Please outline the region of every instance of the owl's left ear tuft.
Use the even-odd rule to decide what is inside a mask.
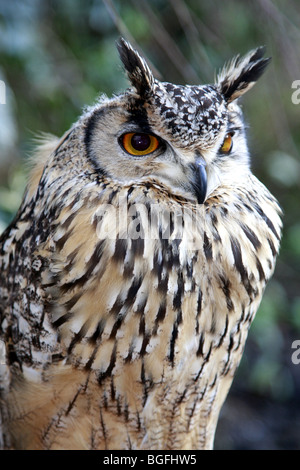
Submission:
[[[142,58],[136,50],[132,48],[130,44],[121,37],[117,43],[117,48],[122,62],[124,66],[131,84],[136,88],[138,94],[143,98],[145,98],[151,93],[154,81],[154,77],[149,67],[144,58]]]
[[[227,102],[231,102],[247,92],[255,83],[263,73],[271,58],[263,58],[265,51],[265,47],[259,47],[256,49],[251,51],[245,56],[241,58],[238,56],[233,59],[229,64],[224,66],[217,78],[216,87],[217,85],[218,90],[224,97]]]

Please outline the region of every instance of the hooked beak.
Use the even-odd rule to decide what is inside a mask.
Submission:
[[[200,158],[196,160],[195,164],[192,165],[193,177],[192,181],[191,182],[193,190],[199,204],[203,204],[205,202],[207,191],[207,175],[205,167],[206,166],[205,162],[201,159]]]

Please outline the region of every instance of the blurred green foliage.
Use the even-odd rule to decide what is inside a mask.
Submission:
[[[300,339],[300,226],[299,214],[300,156],[300,106],[292,103],[292,82],[300,79],[300,13],[298,0],[286,2],[282,0],[230,1],[213,0],[209,2],[197,0],[132,0],[128,1],[96,0],[53,0],[45,2],[37,0],[0,0],[0,79],[6,83],[6,105],[0,105],[0,233],[18,210],[28,173],[28,158],[34,146],[33,141],[35,133],[46,132],[62,135],[77,118],[84,106],[92,104],[100,93],[113,94],[128,86],[115,49],[115,40],[122,34],[135,44],[155,67],[160,78],[177,83],[195,83],[212,82],[215,73],[233,56],[265,43],[272,61],[266,73],[255,87],[243,100],[246,120],[250,124],[249,137],[253,170],[279,200],[284,212],[284,237],[275,275],[268,286],[259,311],[251,329],[246,349],[233,389],[232,395],[243,392],[270,400],[272,404],[284,403],[298,418],[295,434],[286,444],[275,438],[270,445],[267,439],[264,444],[276,448],[294,446],[300,448],[300,367],[291,363],[291,345],[293,340]],[[238,444],[247,447],[258,445],[253,436]],[[235,445],[223,438],[217,444],[226,446]],[[234,412],[228,419],[225,408],[224,425],[233,418]]]

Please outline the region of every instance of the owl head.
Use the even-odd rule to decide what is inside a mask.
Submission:
[[[221,70],[214,84],[194,86],[175,85],[155,79],[145,59],[124,39],[120,39],[117,45],[120,56],[131,85],[128,90],[111,98],[101,97],[96,104],[88,108],[61,140],[48,141],[35,156],[36,164],[30,180],[28,200],[36,193],[39,184],[39,195],[43,192],[48,195],[62,184],[79,187],[92,183],[98,185],[99,181],[124,187],[153,185],[171,198],[179,199],[202,205],[216,191],[222,193],[224,186],[233,188],[247,180],[250,170],[249,159],[242,110],[238,103],[240,97],[251,88],[263,72],[270,59],[263,58],[264,48],[260,47],[241,58],[237,56]]]
[[[236,57],[220,72],[215,83],[210,85],[192,86],[175,85],[155,79],[145,59],[122,38],[117,45],[121,59],[132,86],[125,93],[108,100],[101,101],[84,115],[83,122],[85,129],[85,145],[88,159],[101,175],[124,184],[141,183],[150,180],[167,189],[169,193],[200,203],[204,202],[218,186],[229,183],[233,184],[249,173],[249,160],[241,108],[238,104],[238,98],[250,89],[263,72],[269,60],[262,58],[265,49],[261,47],[251,51],[244,58]]]

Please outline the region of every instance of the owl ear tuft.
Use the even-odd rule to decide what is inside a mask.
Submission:
[[[256,49],[251,51],[243,57],[237,56],[228,64],[224,66],[217,78],[216,86],[227,102],[231,102],[238,98],[249,90],[263,73],[271,58],[263,58],[265,51],[265,47],[259,47]]]
[[[131,84],[135,87],[139,95],[144,98],[151,93],[154,81],[154,77],[148,65],[145,60],[139,54],[129,43],[122,38],[121,37],[117,43],[117,48],[122,62],[124,66]]]

